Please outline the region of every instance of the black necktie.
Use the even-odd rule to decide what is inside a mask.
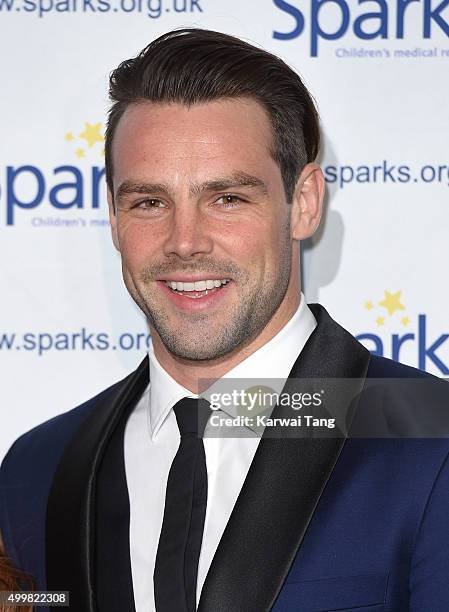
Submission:
[[[181,437],[180,444],[171,466],[167,482],[164,513],[154,572],[154,589],[156,612],[193,612],[196,608],[196,594],[198,563],[201,547],[207,501],[207,475],[205,454],[202,437],[210,412],[209,402],[201,399],[184,398],[173,407],[176,416]]]

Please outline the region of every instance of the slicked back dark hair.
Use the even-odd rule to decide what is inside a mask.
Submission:
[[[145,101],[191,105],[226,98],[248,97],[257,101],[265,108],[271,121],[273,136],[271,155],[280,168],[287,200],[291,202],[298,177],[304,166],[316,158],[319,148],[319,125],[318,114],[311,96],[298,75],[278,57],[232,36],[209,30],[192,28],[170,31],[150,43],[137,57],[124,61],[110,75],[110,98],[112,102],[106,131],[105,154],[106,178],[109,189],[113,192],[112,142],[117,125],[128,105]]]

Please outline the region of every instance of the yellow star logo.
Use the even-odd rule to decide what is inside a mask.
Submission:
[[[401,292],[400,290],[395,293],[391,293],[387,290],[384,292],[385,296],[383,300],[379,302],[379,305],[385,307],[387,310],[389,315],[391,316],[398,310],[405,310],[404,305],[400,302]]]
[[[401,323],[405,326],[407,326],[409,324],[410,320],[407,316],[405,316],[401,318]]]
[[[65,135],[65,140],[69,142],[75,139],[72,132],[67,132]]]
[[[370,300],[366,302],[365,303],[365,309],[370,310],[374,308],[373,302]]]
[[[85,157],[85,153],[84,149],[80,148],[78,148],[75,152],[77,157],[80,158],[81,158]]]
[[[104,137],[100,132],[101,126],[100,122],[93,125],[87,122],[86,121],[84,131],[79,134],[79,137],[85,139],[87,142],[89,147],[91,147],[97,142],[103,143]]]
[[[378,326],[380,326],[384,325],[385,321],[384,317],[379,316],[378,318],[377,316],[376,322]]]

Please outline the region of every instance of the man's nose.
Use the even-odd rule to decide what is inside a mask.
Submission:
[[[188,259],[198,254],[209,254],[212,250],[213,243],[208,228],[207,220],[204,217],[204,213],[191,203],[186,202],[175,207],[173,214],[170,221],[167,238],[164,244],[164,254],[167,256],[176,255],[183,259]]]

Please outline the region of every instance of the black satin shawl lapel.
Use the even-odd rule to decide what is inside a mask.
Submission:
[[[107,444],[124,417],[140,398],[148,383],[149,369],[147,356],[135,371],[102,398],[78,430],[65,450],[54,477],[48,500],[46,526],[46,569],[48,590],[70,590],[70,608],[82,612],[93,612],[97,610],[95,596],[95,488],[97,472]]]
[[[319,500],[345,442],[344,438],[286,438],[281,430],[276,438],[262,437],[246,478],[220,542],[203,586],[198,612],[264,612],[272,608],[300,546]],[[309,305],[318,323],[293,367],[288,378],[360,378],[360,390],[364,383],[369,361],[369,352],[345,330],[332,320],[323,307],[316,305]],[[281,413],[278,405],[274,410],[273,417]]]
[[[96,602],[99,612],[135,612],[135,608],[130,549],[130,505],[125,464],[124,433],[129,416],[134,407],[134,403],[128,403],[107,443],[97,472],[95,489],[94,558],[95,569],[94,574]]]

